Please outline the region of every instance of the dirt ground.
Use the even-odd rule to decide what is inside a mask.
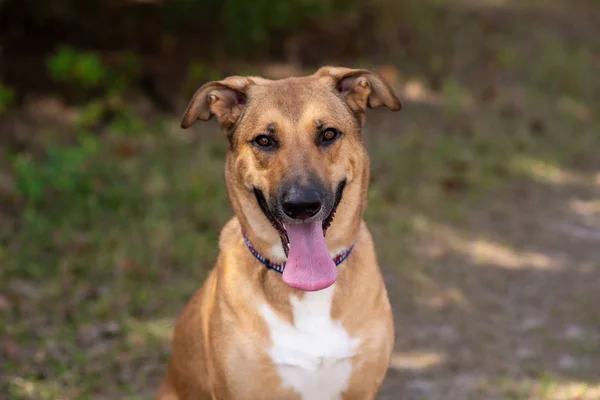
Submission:
[[[374,227],[388,287],[395,312],[396,351],[379,399],[600,399],[600,164],[600,151],[583,168],[567,169],[532,161],[527,170],[527,176],[516,177],[471,205],[460,206],[461,222],[448,222],[409,203],[397,211],[398,219],[412,222],[410,233],[379,226]],[[437,198],[434,202],[446,202],[447,198]],[[404,250],[398,254],[398,243]]]
[[[453,54],[429,64],[429,72],[448,67],[440,83],[423,76],[422,54],[407,51],[392,55],[395,61],[380,69],[399,91],[406,107],[398,114],[372,110],[364,133],[371,156],[372,181],[366,218],[373,234],[395,314],[396,348],[379,400],[468,400],[472,399],[567,400],[600,400],[600,92],[600,7],[593,1],[552,1],[461,1],[449,20],[422,34]],[[0,122],[0,130],[19,133],[0,140],[0,399],[151,399],[167,362],[173,320],[215,262],[217,233],[231,215],[223,184],[223,159],[228,147],[212,123],[187,131],[179,130],[177,115],[154,116],[143,103],[138,114],[78,140],[67,139],[61,148],[50,147],[85,110],[48,98],[32,99],[18,116]],[[12,156],[6,149],[16,144],[32,148],[32,158]],[[42,148],[51,148],[45,158],[35,156]],[[453,35],[439,35],[442,29],[453,29]]]

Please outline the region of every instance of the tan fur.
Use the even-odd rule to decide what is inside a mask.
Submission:
[[[270,344],[269,329],[258,311],[263,303],[269,304],[282,319],[294,323],[289,295],[303,296],[301,292],[282,283],[281,275],[267,269],[253,257],[246,247],[242,235],[242,230],[262,254],[269,255],[273,247],[281,246],[279,236],[259,207],[252,191],[256,186],[272,197],[282,181],[293,175],[301,179],[311,174],[318,176],[333,192],[340,180],[347,179],[347,186],[326,238],[329,251],[335,251],[355,244],[352,254],[340,267],[330,316],[340,322],[349,335],[362,339],[353,362],[353,373],[343,399],[374,399],[387,369],[394,341],[391,309],[378,265],[371,236],[361,217],[367,202],[369,163],[360,132],[366,108],[384,105],[393,110],[400,110],[400,103],[383,79],[370,71],[324,67],[311,76],[274,81],[253,77],[231,77],[219,82],[208,83],[197,91],[184,116],[181,126],[188,127],[197,119],[207,120],[215,115],[231,143],[225,166],[227,189],[235,216],[222,230],[219,243],[220,253],[216,266],[181,314],[174,333],[172,355],[167,374],[158,394],[159,400],[216,399],[291,399],[301,398],[293,390],[282,387],[277,371],[266,351]],[[343,132],[342,137],[324,151],[315,144],[315,132],[319,124],[334,127]],[[281,145],[276,152],[264,152],[249,143],[255,136],[268,131],[276,135]]]

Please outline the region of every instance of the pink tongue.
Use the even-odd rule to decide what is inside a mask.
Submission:
[[[328,251],[322,228],[322,222],[318,221],[316,222],[286,225],[285,228],[287,232],[290,243],[290,248],[287,260],[283,274],[283,281],[294,288],[306,291],[316,291],[324,289],[332,285],[336,280],[338,275],[336,266],[331,257]]]

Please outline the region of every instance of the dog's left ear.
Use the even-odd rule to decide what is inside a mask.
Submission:
[[[350,109],[362,118],[367,107],[374,108],[384,106],[393,111],[399,111],[402,107],[401,103],[391,87],[379,74],[365,69],[353,69],[342,67],[321,67],[315,74],[316,76],[329,77],[333,78],[336,90],[340,92],[345,99]]]
[[[241,114],[242,109],[245,105],[247,100],[246,90],[255,83],[250,78],[237,76],[232,76],[220,81],[215,81],[207,83],[197,90],[189,104],[185,112],[180,126],[185,129],[191,126],[195,121],[199,120],[208,121],[213,115],[216,116],[220,124],[223,128],[227,129],[233,126]]]

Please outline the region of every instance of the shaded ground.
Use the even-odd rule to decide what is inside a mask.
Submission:
[[[453,214],[449,221],[412,204],[390,212],[400,221],[410,221],[408,229],[379,225],[375,228],[379,246],[384,248],[382,261],[396,314],[397,344],[391,370],[381,395],[381,399],[600,399],[600,293],[598,289],[600,282],[600,158],[597,154],[594,162],[585,169],[569,170],[551,164],[539,165],[539,159],[525,157],[527,168],[518,167],[523,176],[514,176],[484,200],[460,207],[459,223]],[[455,202],[441,193],[436,202]],[[517,154],[506,158],[508,164],[521,160]],[[405,248],[399,256],[397,244]]]
[[[418,75],[423,63],[406,61],[420,54],[400,54],[387,75],[402,92],[406,107],[398,116],[372,111],[365,135],[372,157],[372,183],[368,215],[395,312],[397,347],[380,399],[600,399],[600,122],[598,118],[600,51],[598,8],[586,2],[554,2],[541,9],[536,1],[516,12],[517,2],[465,2],[444,27],[455,29],[449,37],[457,61],[439,83]],[[58,139],[82,111],[47,100],[36,100],[30,113],[7,122],[1,127],[25,132],[0,149],[0,385],[1,399],[150,398],[165,368],[173,319],[215,261],[217,233],[229,216],[221,169],[227,144],[211,124],[183,133],[172,116],[157,117],[142,103],[137,107],[139,117],[113,124],[95,136],[85,135],[41,159],[12,158],[5,149],[23,142],[36,154]],[[491,34],[476,38],[471,26],[492,20]]]

